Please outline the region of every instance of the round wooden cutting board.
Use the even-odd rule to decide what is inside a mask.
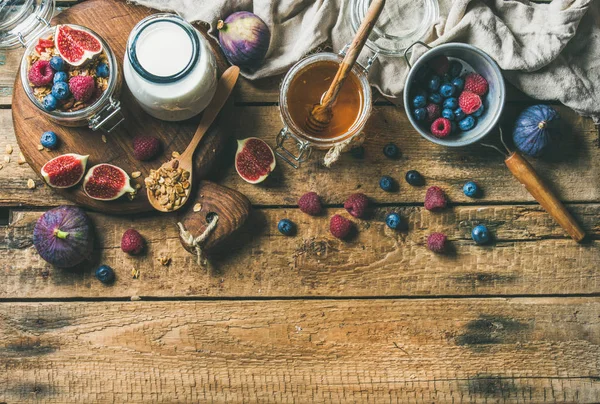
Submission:
[[[170,160],[173,151],[183,152],[193,136],[201,116],[182,122],[166,122],[153,118],[141,109],[126,86],[124,80],[120,97],[122,108],[126,120],[119,128],[106,136],[106,144],[102,138],[103,132],[90,130],[86,127],[69,128],[48,121],[29,100],[17,75],[13,100],[13,118],[16,136],[21,150],[30,166],[40,174],[40,169],[50,159],[65,153],[76,153],[89,156],[88,167],[101,163],[110,163],[120,167],[130,174],[137,171],[143,173],[140,177],[132,180],[132,186],[138,183],[143,186],[132,201],[125,196],[114,201],[95,201],[85,194],[80,184],[70,189],[55,189],[62,195],[75,203],[101,212],[122,214],[143,212],[152,210],[147,198],[143,181],[150,169],[157,168],[165,161]],[[103,37],[116,55],[119,65],[119,73],[122,77],[122,63],[129,33],[140,20],[156,12],[144,7],[132,5],[124,1],[106,0],[89,0],[66,10],[53,19],[52,25],[70,23],[89,27]],[[227,124],[233,105],[231,99],[202,141],[195,154],[195,179],[205,178],[223,147],[231,131]],[[154,135],[162,141],[163,149],[161,156],[150,162],[140,162],[133,157],[132,138],[142,134]],[[52,151],[38,151],[41,133],[48,130],[56,132],[60,139],[59,149]],[[209,38],[217,58],[220,74],[227,66],[226,61],[215,41]]]

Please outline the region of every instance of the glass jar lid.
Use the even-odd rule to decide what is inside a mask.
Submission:
[[[54,0],[2,0],[0,3],[0,49],[9,49],[21,46],[26,46],[31,40],[36,40],[38,35],[45,29],[50,26],[49,22],[53,15],[55,7]]]
[[[415,42],[421,40],[439,16],[439,5],[437,0],[396,0],[387,2],[366,44],[374,52],[388,56],[402,56],[405,50]],[[350,8],[352,27],[355,34],[368,10],[371,0],[352,0]]]

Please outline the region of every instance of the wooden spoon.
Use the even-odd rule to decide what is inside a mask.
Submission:
[[[306,121],[306,125],[310,132],[317,134],[326,129],[329,125],[333,117],[333,107],[339,93],[348,75],[352,69],[356,61],[385,5],[385,0],[373,0],[368,9],[367,13],[358,30],[328,90],[319,103],[314,105]]]
[[[157,210],[163,212],[171,212],[180,209],[190,198],[193,181],[193,156],[197,147],[224,105],[229,97],[237,81],[240,70],[238,66],[230,66],[223,74],[219,80],[215,94],[210,103],[204,111],[201,120],[193,138],[187,148],[179,157],[164,164],[160,167],[166,169],[179,168],[190,173],[187,180],[190,185],[185,191],[185,199],[182,199],[180,204],[169,209],[169,204],[164,205],[159,202],[146,184],[148,199],[151,205]]]

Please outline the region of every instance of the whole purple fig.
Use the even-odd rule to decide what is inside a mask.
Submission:
[[[41,257],[52,265],[63,268],[72,267],[82,262],[91,255],[93,248],[94,235],[90,219],[82,209],[72,206],[61,206],[45,212],[38,220],[34,228],[33,241],[35,247]]]
[[[240,11],[232,14],[224,20],[219,20],[217,26],[219,33],[219,39],[222,50],[230,63],[242,67],[256,67],[262,62],[268,51],[271,36],[269,28],[261,18],[250,12],[244,11]]]

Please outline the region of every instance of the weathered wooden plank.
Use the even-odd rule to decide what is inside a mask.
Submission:
[[[358,191],[365,193],[379,203],[422,203],[426,187],[410,187],[403,180],[406,171],[416,169],[426,176],[428,185],[437,185],[444,188],[453,202],[472,203],[534,201],[512,176],[504,165],[502,156],[493,150],[478,145],[458,150],[442,148],[423,139],[411,128],[404,112],[396,107],[381,106],[376,108],[367,130],[369,137],[365,145],[366,157],[358,161],[348,154],[343,156],[340,162],[330,169],[323,168],[317,156],[297,171],[279,159],[277,169],[266,182],[258,186],[245,183],[232,168],[234,144],[223,158],[223,168],[213,177],[220,183],[238,190],[247,195],[253,204],[293,206],[302,194],[309,191],[317,191],[327,204],[341,204],[350,193]],[[547,179],[563,200],[583,202],[600,202],[600,165],[596,164],[600,157],[596,130],[591,120],[582,118],[562,106],[559,110],[563,117],[563,142],[558,152],[543,159],[533,160],[533,164],[542,176]],[[20,166],[16,163],[18,150],[11,123],[10,110],[0,110],[0,154],[8,143],[15,149],[12,162],[0,172],[0,205],[8,206],[23,205],[38,206],[55,205],[62,201],[53,191],[43,184],[26,165]],[[246,107],[237,107],[234,117],[236,137],[258,136],[273,145],[281,124],[277,107]],[[485,191],[484,199],[476,200],[465,197],[462,192],[462,185],[469,180],[478,181]],[[380,175],[392,175],[401,183],[399,192],[387,193],[380,189],[378,183]],[[398,161],[384,158],[381,149],[390,141],[396,142],[402,150],[402,156]],[[506,121],[511,123],[519,109],[513,106],[507,108]],[[36,178],[39,187],[32,192],[26,188],[27,178]],[[510,125],[506,125],[506,131],[510,132]],[[498,143],[497,139],[487,140]]]
[[[0,401],[12,402],[37,401],[56,403],[69,401],[92,402],[396,402],[476,403],[503,402],[569,402],[588,403],[600,401],[600,300],[596,298],[553,299],[481,299],[296,301],[196,302],[118,302],[0,303],[0,368],[3,374],[0,386]]]
[[[328,231],[329,216],[338,213],[345,214],[341,208],[330,208],[323,217],[312,218],[294,209],[255,209],[243,230],[213,253],[211,270],[198,267],[195,256],[184,251],[179,242],[174,218],[157,215],[129,218],[92,214],[99,239],[93,259],[76,269],[66,270],[52,268],[38,256],[32,244],[33,227],[41,211],[13,211],[12,225],[0,232],[0,298],[173,296],[311,296],[487,295],[600,293],[600,221],[600,204],[568,206],[595,240],[581,246],[570,240],[545,212],[535,206],[458,207],[436,214],[414,207],[389,207],[374,209],[369,220],[355,220],[358,234],[346,243],[336,239]],[[138,228],[148,242],[147,252],[141,257],[129,257],[120,250],[120,236],[130,227]],[[451,241],[450,253],[445,256],[435,255],[426,249],[426,237],[433,231],[445,231]],[[471,227],[484,222],[495,236],[495,244],[479,248],[470,239]],[[118,281],[107,288],[94,279],[94,269],[104,262],[116,270]],[[398,210],[407,224],[407,230],[395,232],[384,226],[385,215]],[[298,225],[298,236],[286,237],[277,232],[277,222],[286,216]],[[169,267],[163,266],[157,261],[162,255],[173,259]],[[140,279],[133,279],[131,272],[135,268],[141,271]]]

